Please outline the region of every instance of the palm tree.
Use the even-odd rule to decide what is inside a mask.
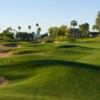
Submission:
[[[30,33],[31,27],[29,24],[28,29],[29,29],[29,33]]]
[[[13,31],[13,30],[10,26],[8,29],[9,31]]]
[[[40,24],[36,23],[36,27],[39,27],[39,25]]]
[[[92,30],[95,30],[93,31],[97,30],[97,26],[95,25],[93,25]]]
[[[76,25],[77,27],[77,21],[76,20],[72,20],[71,23],[70,23],[73,28],[73,38],[75,38],[74,30]]]
[[[40,26],[37,30],[37,33],[40,34],[41,30]]]
[[[39,24],[37,23],[36,22],[37,32],[38,33]]]
[[[22,26],[18,26],[18,29],[20,33],[21,27]]]
[[[92,31],[93,29],[95,34],[98,33],[98,35],[99,37],[99,33],[97,32],[96,33],[96,29],[98,31],[98,27],[95,25],[93,25],[92,29]]]

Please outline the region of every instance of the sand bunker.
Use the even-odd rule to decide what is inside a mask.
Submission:
[[[11,47],[1,46],[0,45],[0,50],[5,50],[8,49],[6,50],[11,49]]]
[[[14,46],[0,46],[0,51],[2,51],[0,54],[0,58],[4,58],[9,57],[13,55],[13,52],[10,51],[10,53],[9,51],[10,49],[15,48],[21,48],[21,46],[19,45],[17,46],[12,47]],[[4,52],[7,51],[8,51],[8,52]]]
[[[4,77],[0,77],[0,85],[4,85],[8,83],[8,80]]]
[[[12,56],[12,52],[7,52],[3,53],[0,53],[0,58],[4,58]]]

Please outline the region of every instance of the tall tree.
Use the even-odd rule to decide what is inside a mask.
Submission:
[[[67,31],[67,26],[65,25],[63,25],[59,27],[60,31],[60,35],[59,33],[60,36],[65,36]]]
[[[89,33],[89,24],[88,23],[84,23],[86,24],[79,25],[79,29],[81,33],[82,37],[88,37]]]
[[[36,27],[39,27],[39,25],[40,24],[36,23]]]
[[[86,37],[88,37],[89,33],[89,24],[87,23],[85,23],[85,27],[86,33]]]
[[[97,26],[95,25],[93,25],[92,30],[95,30],[93,31],[97,30]]]
[[[48,29],[48,33],[49,33],[51,37],[56,38],[58,30],[58,27],[51,27]]]
[[[73,30],[70,28],[72,27],[68,28],[67,29],[67,37],[72,37],[73,33]]]
[[[48,29],[48,33],[49,33],[51,37],[56,38],[57,36],[59,41],[59,36],[63,36],[62,32],[63,30],[63,28],[55,27],[51,27]]]
[[[84,33],[85,27],[84,29],[84,24],[80,25],[79,26],[79,30],[81,34],[82,37],[84,37]]]
[[[29,33],[30,33],[31,27],[29,24],[28,29],[29,29]]]
[[[5,40],[10,40],[14,39],[14,33],[10,32],[9,28],[8,28],[5,30],[0,34],[2,39]]]
[[[56,35],[57,37],[58,35],[58,39],[59,41],[59,37],[63,35],[62,32],[61,28],[57,28]]]
[[[10,27],[6,29],[9,31],[13,31],[14,30]]]
[[[20,33],[21,27],[22,26],[18,26],[18,29]]]
[[[40,26],[37,30],[37,33],[40,34],[41,30]]]
[[[95,21],[96,25],[96,29],[98,30],[99,34],[100,34],[100,10],[97,15],[96,22]],[[99,35],[99,36],[100,36],[100,35]]]
[[[75,38],[75,34],[74,31],[76,25],[77,27],[77,21],[76,20],[72,20],[70,24],[73,28],[73,38]]]
[[[38,23],[36,23],[37,31],[38,34],[40,34],[41,30],[41,26],[40,28]]]

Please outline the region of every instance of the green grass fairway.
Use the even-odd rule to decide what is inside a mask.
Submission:
[[[0,100],[100,100],[100,43],[99,41],[91,42],[87,41],[87,42],[76,43],[56,44],[48,44],[50,43],[44,44],[37,44],[25,42],[15,43],[15,45],[19,45],[22,47],[18,48],[13,48],[6,52],[12,52],[13,54],[14,55],[8,58],[0,58],[0,77],[4,77],[8,80],[7,84],[0,85]],[[11,44],[4,42],[6,43],[2,43],[2,45]]]

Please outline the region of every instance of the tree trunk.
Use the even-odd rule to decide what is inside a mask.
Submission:
[[[75,38],[75,34],[74,31],[75,27],[73,27],[73,40]]]

